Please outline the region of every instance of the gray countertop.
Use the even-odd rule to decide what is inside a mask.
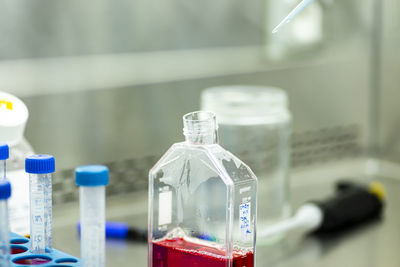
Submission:
[[[331,267],[396,267],[400,266],[400,255],[398,251],[400,246],[400,180],[380,177],[380,181],[386,186],[388,193],[388,200],[383,219],[368,224],[340,235],[333,236],[323,239],[310,236],[305,236],[300,233],[290,233],[284,241],[274,246],[257,246],[257,266],[292,267]],[[361,177],[362,171],[358,163],[338,165],[306,169],[296,173],[292,177],[292,201],[295,208],[305,201],[311,199],[320,199],[330,195],[333,189],[333,184],[337,178],[350,177]],[[79,243],[75,225],[79,218],[79,207],[78,202],[66,205],[57,205],[54,210],[54,244],[56,248],[62,250],[75,256],[79,256]],[[107,200],[107,220],[124,221],[139,227],[146,227],[147,221],[147,194],[143,192],[134,194],[115,197]],[[128,242],[120,240],[107,240],[107,266],[138,266],[142,267],[147,266],[147,246],[143,243]],[[369,178],[357,178],[367,182]]]

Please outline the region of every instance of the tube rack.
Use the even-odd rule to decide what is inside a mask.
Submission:
[[[14,233],[10,233],[10,241],[11,251],[15,251],[13,255],[12,252],[10,256],[11,266],[14,267],[28,266],[39,265],[36,263],[14,263],[22,260],[41,259],[45,261],[48,260],[48,262],[43,263],[38,266],[45,267],[81,267],[81,263],[80,259],[67,254],[63,252],[57,250],[53,248],[50,253],[42,254],[33,254],[29,252],[30,245],[30,241],[28,238],[18,235]]]

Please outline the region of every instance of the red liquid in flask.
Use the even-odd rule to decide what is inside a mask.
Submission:
[[[226,267],[227,260],[222,250],[212,247],[194,243],[181,238],[177,238],[175,239],[168,239],[156,242],[153,242],[153,267]],[[246,253],[238,251],[233,251],[233,267],[254,267],[254,257],[253,252],[248,252]]]

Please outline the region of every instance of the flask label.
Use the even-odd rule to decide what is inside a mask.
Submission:
[[[170,224],[172,220],[172,191],[167,191],[165,192],[160,192],[159,197],[159,218],[158,222],[159,226]]]
[[[252,233],[251,224],[250,226],[251,208],[251,202],[247,202],[242,204],[239,206],[239,223],[241,235],[242,239],[245,239],[246,240],[250,238]]]

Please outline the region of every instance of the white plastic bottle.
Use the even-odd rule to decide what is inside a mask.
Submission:
[[[13,194],[9,201],[10,230],[14,232],[23,235],[28,234],[30,230],[29,205],[29,182],[26,178],[24,165],[26,157],[35,153],[29,143],[23,137],[25,127],[29,114],[26,105],[18,98],[10,94],[0,91],[0,141],[9,145],[9,158],[7,161],[7,179],[11,182],[13,189]]]

